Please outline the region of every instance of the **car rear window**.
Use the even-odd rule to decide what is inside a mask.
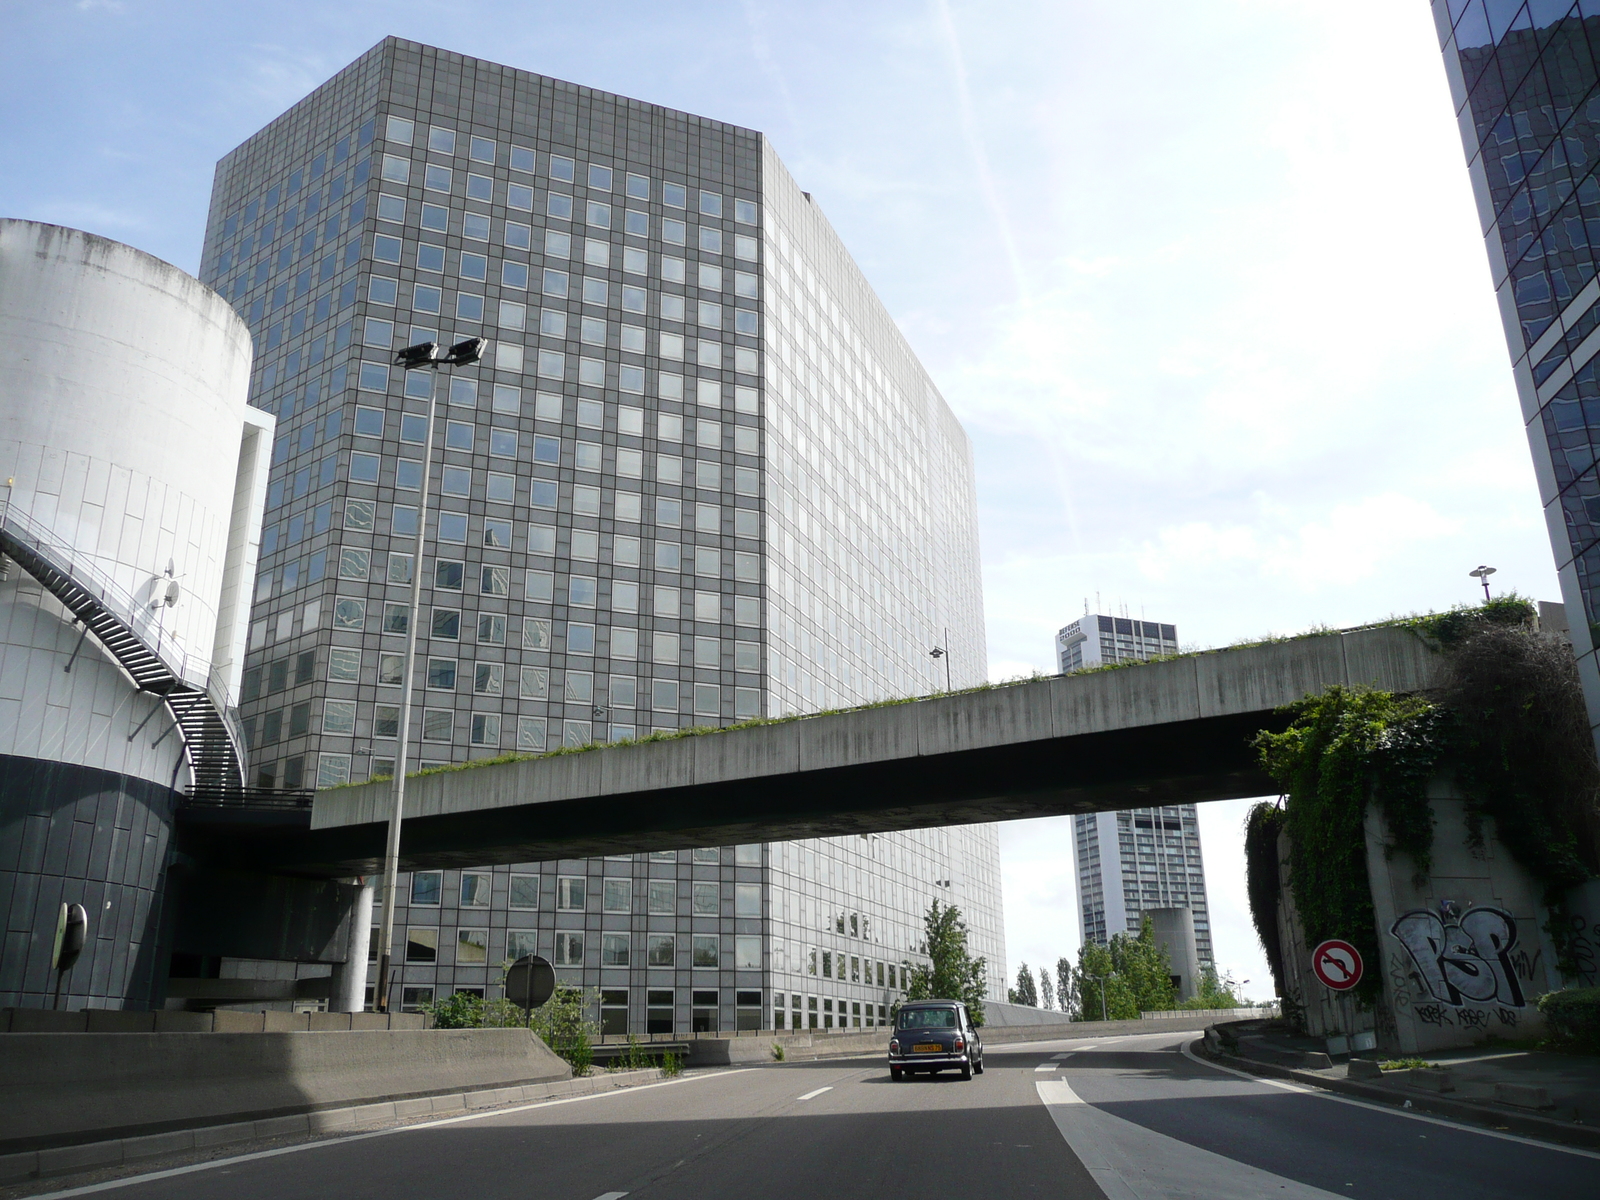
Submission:
[[[956,1011],[950,1008],[939,1008],[935,1009],[903,1009],[898,1016],[897,1027],[901,1029],[946,1028],[953,1028],[957,1026]]]

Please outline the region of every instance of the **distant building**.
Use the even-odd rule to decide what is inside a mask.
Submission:
[[[1173,806],[1074,816],[1081,935],[1084,941],[1105,944],[1114,933],[1138,932],[1144,915],[1156,909],[1187,908],[1193,916],[1194,953],[1201,970],[1214,965],[1205,884],[1195,805]],[[1088,613],[1060,630],[1056,639],[1057,660],[1062,673],[1119,663],[1141,661],[1177,652],[1176,626],[1124,617]]]
[[[1087,614],[1058,631],[1056,639],[1057,665],[1062,673],[1123,662],[1138,661],[1177,652],[1176,630],[1173,625],[1099,614]]]

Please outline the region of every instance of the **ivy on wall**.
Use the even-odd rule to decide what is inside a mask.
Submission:
[[[1546,904],[1558,906],[1565,891],[1600,869],[1600,780],[1572,652],[1566,641],[1533,631],[1531,603],[1514,596],[1413,621],[1412,628],[1439,647],[1445,659],[1439,687],[1426,697],[1336,686],[1285,708],[1292,724],[1281,733],[1261,732],[1255,743],[1263,764],[1285,793],[1279,818],[1251,813],[1246,849],[1252,914],[1264,946],[1277,941],[1276,904],[1279,886],[1289,886],[1309,942],[1342,936],[1372,962],[1380,961],[1365,851],[1364,820],[1368,803],[1378,803],[1390,832],[1389,855],[1401,850],[1411,858],[1421,887],[1431,869],[1434,817],[1425,791],[1440,771],[1450,771],[1465,799],[1474,839],[1482,843],[1484,819],[1492,819],[1500,843],[1544,886]],[[1278,880],[1277,857],[1265,848],[1281,826],[1291,837],[1289,878]],[[1381,974],[1373,971],[1356,988],[1357,999],[1369,1006],[1381,996]],[[1269,957],[1281,986],[1281,957],[1275,962]],[[1262,844],[1250,853],[1251,835]]]

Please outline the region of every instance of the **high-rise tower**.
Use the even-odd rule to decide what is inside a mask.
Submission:
[[[1188,909],[1192,917],[1195,956],[1201,969],[1214,965],[1203,866],[1195,805],[1185,805],[1078,815],[1073,818],[1081,935],[1084,942],[1106,943],[1115,933],[1139,933],[1144,913],[1159,909]],[[1178,652],[1174,625],[1099,614],[1087,614],[1059,630],[1056,640],[1057,663],[1063,673],[1101,666],[1143,661]]]
[[[1600,4],[1593,0],[1433,0],[1433,9],[1489,258],[1592,727],[1600,727],[1600,671],[1595,662],[1600,623],[1600,382],[1595,375],[1600,348],[1600,292],[1596,245],[1600,235],[1600,80]]]
[[[389,38],[224,158],[217,169],[202,272],[243,313],[258,341],[253,401],[280,417],[242,708],[262,782],[325,787],[392,771],[410,578],[424,583],[412,768],[936,691],[945,678],[927,652],[949,627],[955,685],[978,683],[986,673],[971,452],[967,438],[829,225],[758,132]],[[962,906],[999,987],[1003,962],[996,832],[975,828],[414,875],[402,896],[404,1001],[496,985],[495,963],[529,950],[549,956],[567,979],[600,989],[607,1029],[662,1030],[880,1021],[920,940],[920,914],[935,894]],[[482,335],[492,343],[485,361],[448,379],[436,445],[422,445],[430,376],[391,365],[398,346]],[[425,521],[426,558],[411,560],[417,522]],[[417,511],[424,470],[438,499]]]

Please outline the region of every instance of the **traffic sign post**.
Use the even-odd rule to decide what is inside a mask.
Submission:
[[[1319,944],[1312,952],[1311,959],[1312,970],[1320,982],[1335,992],[1345,992],[1354,988],[1361,980],[1364,969],[1362,957],[1353,945],[1341,939],[1328,939]]]
[[[505,981],[505,997],[525,1010],[525,1021],[531,1019],[531,1010],[544,1004],[553,995],[555,988],[555,978],[552,965],[538,955],[525,955],[517,960],[507,969]]]

